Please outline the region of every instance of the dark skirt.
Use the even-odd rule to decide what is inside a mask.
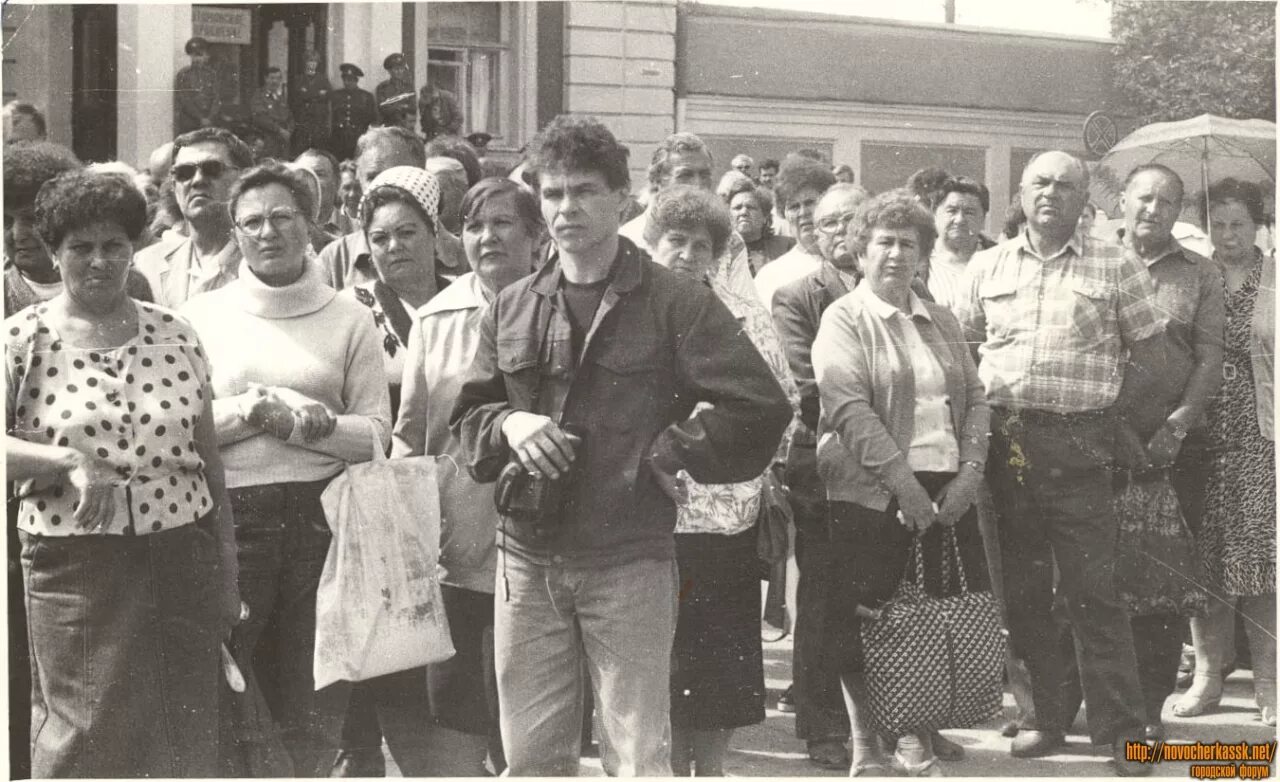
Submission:
[[[757,527],[735,535],[683,534],[675,535],[680,579],[678,619],[672,654],[671,677],[671,722],[681,728],[712,729],[736,728],[764,721],[765,690],[760,629],[761,602],[756,553]]]
[[[22,564],[26,587],[33,681],[32,702],[32,774],[37,778],[82,777],[208,777],[217,775],[219,660],[217,568],[220,554],[211,513],[198,522],[143,536],[99,535],[44,537],[22,533]]]
[[[828,612],[828,654],[836,655],[835,667],[843,672],[861,672],[863,664],[860,621],[855,609],[859,605],[875,609],[891,598],[903,578],[914,534],[897,520],[898,505],[895,498],[883,512],[852,503],[832,502],[828,504],[832,570],[832,599]],[[978,527],[976,508],[970,508],[954,527],[969,591],[989,591],[990,583],[982,538]],[[935,524],[924,533],[921,543],[924,559],[925,589],[932,596],[947,596],[959,592],[955,576],[944,586],[942,580],[943,526]],[[916,473],[921,484],[934,498],[953,476],[940,473]]]
[[[447,660],[426,667],[431,716],[437,725],[470,734],[490,736],[495,733],[497,725],[497,697],[493,647],[494,595],[442,584],[444,606],[456,655]]]

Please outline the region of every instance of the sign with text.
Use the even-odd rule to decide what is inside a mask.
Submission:
[[[204,38],[211,43],[246,45],[251,44],[252,20],[252,13],[249,9],[226,8],[203,6],[193,6],[193,35]]]

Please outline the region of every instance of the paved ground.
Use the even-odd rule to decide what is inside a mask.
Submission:
[[[755,777],[843,777],[847,772],[826,771],[808,762],[803,743],[794,737],[794,715],[775,710],[777,696],[791,682],[791,637],[765,645],[765,675],[769,692],[766,722],[736,732],[725,767],[728,776]],[[1009,741],[998,734],[999,719],[980,729],[945,731],[946,735],[966,748],[966,759],[942,765],[946,777],[1113,777],[1107,754],[1093,751],[1089,743],[1082,714],[1063,752],[1046,758],[1030,760],[1013,759],[1008,754]],[[1170,710],[1174,697],[1167,703],[1164,718],[1170,743],[1196,741],[1229,743],[1275,741],[1277,732],[1262,725],[1254,708],[1251,674],[1240,670],[1228,678],[1220,712],[1187,720],[1174,717]],[[1155,777],[1189,778],[1188,763],[1159,764],[1154,771]],[[604,776],[598,758],[588,757],[582,760],[583,776]],[[1012,699],[1006,695],[1006,710],[1012,709]],[[395,774],[392,762],[388,759],[389,774]]]

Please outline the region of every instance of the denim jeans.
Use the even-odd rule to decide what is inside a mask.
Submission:
[[[212,515],[199,522],[143,536],[99,535],[44,537],[22,534],[22,564],[26,584],[32,668],[32,773],[35,778],[84,777],[207,777],[217,775],[219,658],[217,582],[218,545],[213,532]]]
[[[296,777],[327,776],[337,747],[350,684],[340,681],[317,692],[314,687],[313,666],[316,624],[316,592],[331,538],[319,498],[329,480],[305,483],[287,483],[238,488],[229,492],[235,519],[241,599],[250,607],[250,618],[233,632],[233,650],[247,682],[259,688],[281,740],[291,759]],[[271,726],[241,725],[236,742],[257,741]]]
[[[611,567],[577,568],[542,566],[500,550],[496,581],[495,650],[502,738],[511,776],[573,776],[578,774],[583,706],[583,660],[589,674],[602,729],[601,752],[605,772],[617,776],[670,776],[669,676],[677,612],[677,566],[675,560],[643,559]]]
[[[1033,412],[1010,413],[996,408],[993,415],[988,474],[998,520],[1010,637],[1016,656],[1025,661],[1031,678],[1035,716],[1024,720],[1024,727],[1058,731],[1065,719],[1061,683],[1065,665],[1059,641],[1059,628],[1053,617],[1055,560],[1060,576],[1057,586],[1073,629],[1092,738],[1099,745],[1140,736],[1145,716],[1130,621],[1114,587],[1114,558],[1119,527],[1114,508],[1110,473],[1115,443],[1110,421],[1099,415],[1060,416]]]

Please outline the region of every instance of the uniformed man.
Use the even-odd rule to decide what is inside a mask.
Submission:
[[[203,127],[214,125],[221,109],[218,91],[216,70],[212,64],[207,41],[200,37],[193,37],[185,44],[185,53],[191,57],[192,64],[176,73],[174,89],[174,132],[175,136]]]
[[[284,76],[280,68],[273,66],[267,69],[263,88],[253,95],[251,102],[252,123],[261,134],[263,145],[262,153],[264,157],[285,158],[290,148],[290,140],[295,124],[284,89]]]
[[[332,131],[329,148],[339,161],[351,159],[354,155],[356,141],[370,126],[378,122],[377,104],[372,94],[358,87],[358,81],[365,75],[359,67],[350,63],[343,63],[339,68],[343,87],[330,93]]]
[[[463,118],[455,96],[450,92],[435,87],[429,83],[422,88],[418,98],[418,110],[423,134],[428,142],[439,135],[459,135],[462,127]]]
[[[325,146],[330,127],[329,108],[329,95],[332,89],[329,79],[320,69],[320,54],[313,50],[306,53],[304,74],[297,83],[294,98],[293,113],[297,120],[297,127],[292,139],[293,145],[293,154],[297,155],[309,148]]]
[[[403,54],[395,53],[386,57],[384,61],[384,69],[388,71],[390,78],[378,84],[375,90],[375,96],[377,103],[380,107],[392,99],[406,93],[410,94],[411,99],[415,92],[409,68]]]

